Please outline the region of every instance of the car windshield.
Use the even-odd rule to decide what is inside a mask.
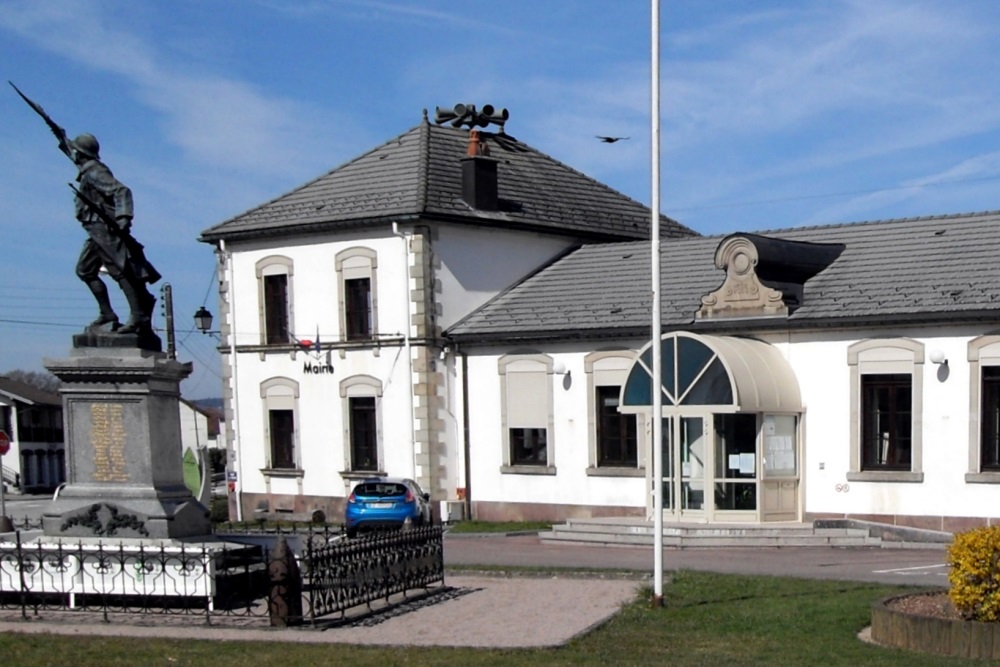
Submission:
[[[382,482],[366,482],[358,485],[355,489],[355,495],[369,497],[388,497],[406,495],[407,489],[402,483]]]

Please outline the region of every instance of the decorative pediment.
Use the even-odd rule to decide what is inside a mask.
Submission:
[[[715,267],[726,270],[726,278],[718,289],[702,297],[702,304],[695,316],[700,319],[732,317],[787,316],[789,312],[781,291],[766,286],[759,279],[756,268],[759,260],[758,250],[748,238],[741,236],[731,236],[721,242],[715,254]]]

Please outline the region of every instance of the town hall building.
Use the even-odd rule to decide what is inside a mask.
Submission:
[[[670,218],[661,218],[661,341],[650,341],[650,210],[504,132],[432,122],[426,116],[417,126],[293,191],[204,231],[201,240],[214,245],[218,256],[226,424],[237,479],[233,505],[240,518],[322,512],[338,518],[354,482],[377,474],[412,478],[430,493],[440,514],[489,520],[651,516],[656,484],[664,491],[664,521],[718,523],[853,518],[952,531],[1000,519],[1000,272],[995,235],[999,212],[702,236]],[[652,398],[661,391],[663,477],[652,479]],[[660,345],[662,386],[652,387],[652,345]]]

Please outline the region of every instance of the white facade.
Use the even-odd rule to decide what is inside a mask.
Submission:
[[[415,479],[438,500],[453,500],[462,495],[466,477],[459,408],[461,384],[438,336],[443,325],[454,322],[571,245],[569,238],[454,225],[420,226],[389,224],[379,229],[271,243],[227,243],[221,277],[223,344],[238,364],[227,368],[235,455],[233,467],[242,504],[240,513],[271,512],[305,514],[319,509],[335,517],[356,480],[379,473]],[[366,340],[348,340],[345,330],[344,279],[350,275],[349,260],[362,257],[364,276],[371,279],[371,337]],[[355,396],[376,398],[378,466],[359,467],[351,461],[350,399]],[[264,277],[273,273],[287,275],[289,345],[265,344]],[[272,461],[268,418],[272,408],[294,412],[294,465],[277,469]]]
[[[852,517],[904,522],[934,529],[997,517],[998,479],[976,474],[975,433],[979,416],[971,407],[970,344],[980,339],[974,327],[944,327],[932,330],[925,327],[887,331],[845,331],[769,334],[758,336],[778,348],[798,379],[802,405],[796,453],[798,473],[796,520],[830,517]],[[504,470],[503,416],[501,412],[503,381],[497,370],[505,355],[494,351],[469,356],[470,424],[473,454],[471,495],[481,514],[491,519],[649,514],[651,501],[646,461],[649,444],[649,423],[640,416],[639,477],[622,477],[619,468],[603,472],[594,466],[594,384],[584,362],[593,351],[561,345],[549,350],[516,350],[520,353],[550,357],[553,368],[565,367],[567,374],[547,373],[552,399],[552,469],[546,472]],[[898,340],[909,341],[923,350],[915,363],[924,377],[912,424],[920,439],[919,462],[915,460],[913,471],[893,479],[893,473],[867,474],[858,470],[857,455],[852,466],[852,448],[858,448],[857,436],[852,440],[852,378],[848,352],[852,346],[873,344],[891,346]],[[764,454],[758,444],[756,467],[760,484]],[[930,359],[932,351],[941,351],[948,362],[935,364]],[[639,344],[631,340],[628,355],[634,356]],[[692,515],[674,514],[674,520],[692,520]],[[747,518],[760,520],[753,512]]]

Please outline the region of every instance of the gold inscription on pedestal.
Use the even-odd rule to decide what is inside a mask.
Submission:
[[[129,482],[125,459],[126,437],[123,418],[124,406],[120,404],[104,404],[99,403],[91,405],[91,441],[94,457],[94,465],[93,480],[101,482]]]

